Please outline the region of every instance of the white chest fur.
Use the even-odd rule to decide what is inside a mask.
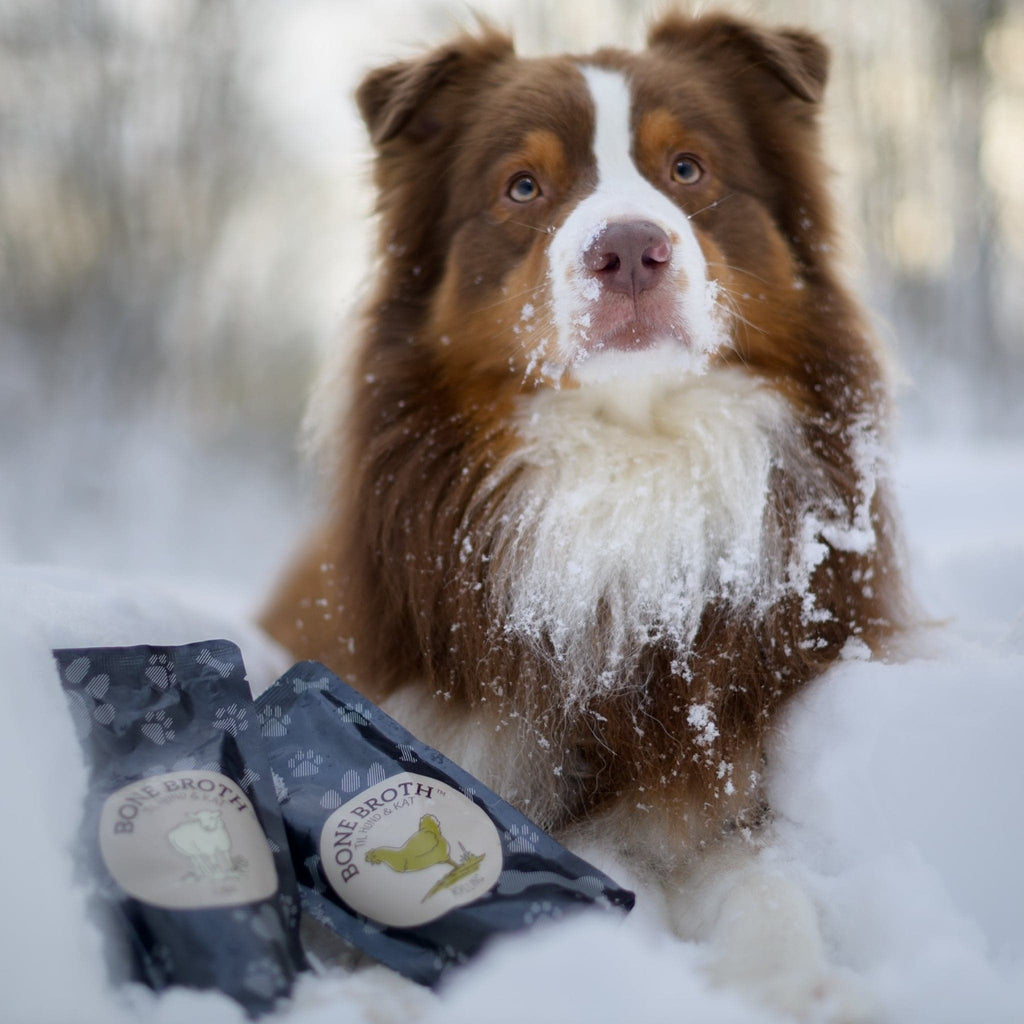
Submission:
[[[504,527],[505,540],[492,582],[502,607],[497,610],[507,634],[537,642],[559,659],[567,702],[581,701],[616,682],[620,668],[645,640],[668,641],[685,657],[708,601],[721,601],[752,616],[785,585],[786,555],[770,514],[772,467],[787,460],[790,430],[786,404],[775,392],[740,371],[720,370],[667,383],[653,383],[650,377],[533,396],[524,408],[519,430],[525,442],[515,461],[523,476]]]

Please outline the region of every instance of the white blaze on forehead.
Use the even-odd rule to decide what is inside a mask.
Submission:
[[[595,133],[592,141],[598,181],[594,191],[577,205],[554,236],[549,251],[554,313],[558,333],[556,362],[574,367],[581,378],[605,380],[634,372],[645,376],[654,368],[690,371],[701,368],[707,354],[721,342],[721,327],[714,286],[708,282],[705,259],[685,213],[641,174],[633,159],[632,95],[624,73],[591,66],[580,66],[594,107]],[[665,324],[664,344],[638,355],[595,352],[591,334],[594,308],[602,299],[601,285],[583,263],[584,252],[610,223],[635,220],[651,221],[666,231],[674,250],[666,274],[677,290],[672,314]]]
[[[583,67],[582,71],[592,98],[595,110],[595,129],[593,150],[597,165],[599,187],[613,182],[621,186],[638,179],[643,186],[651,187],[640,175],[632,159],[632,134],[630,125],[631,99],[629,87],[622,73],[594,67]]]

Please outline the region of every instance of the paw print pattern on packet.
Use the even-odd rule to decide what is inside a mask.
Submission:
[[[243,988],[265,999],[272,999],[274,995],[283,991],[286,986],[286,980],[279,964],[269,958],[262,958],[248,963],[242,982]]]
[[[111,705],[103,703],[98,703],[93,711],[93,716],[97,722],[103,725],[108,725],[113,721],[116,716],[116,709]]]
[[[253,910],[250,926],[255,934],[268,941],[284,941],[285,937],[282,931],[281,919],[272,907],[264,904]]]
[[[102,725],[109,725],[116,716],[116,708],[112,705],[102,701],[110,687],[110,676],[104,673],[100,673],[90,678],[83,687],[83,691],[87,698],[92,698],[95,702],[92,711],[92,717]]]
[[[343,803],[343,797],[334,789],[328,789],[321,798],[320,802],[320,806],[326,810],[333,811]]]
[[[438,950],[434,960],[435,969],[440,970],[450,964],[460,964],[465,963],[468,959],[467,955],[460,950],[457,950],[450,945],[444,945]]]
[[[563,916],[561,908],[553,905],[548,901],[533,902],[530,907],[526,912],[523,919],[524,923],[528,925],[543,919],[557,920]]]
[[[163,691],[175,685],[177,680],[173,660],[165,653],[160,653],[150,656],[144,674],[148,681],[157,689]]]
[[[236,908],[232,914],[232,918],[239,923],[248,927],[259,937],[267,941],[278,941],[284,939],[280,919],[272,907],[264,904],[258,906]]]
[[[238,704],[232,703],[231,705],[217,708],[212,723],[213,728],[221,729],[235,738],[248,727],[245,709]]]
[[[286,735],[292,720],[290,715],[284,712],[281,706],[263,708],[260,712],[261,734],[266,737],[278,738]]]
[[[80,740],[84,740],[89,734],[92,728],[92,717],[89,705],[85,698],[79,693],[75,691],[67,691],[67,698],[73,724]]]
[[[299,778],[317,775],[324,758],[311,749],[299,751],[288,760],[288,766],[294,776]]]
[[[513,824],[504,836],[510,853],[534,853],[540,840],[540,834],[526,824],[521,825]]]
[[[142,956],[146,964],[147,972],[150,976],[160,979],[160,984],[164,986],[175,973],[175,963],[169,947],[161,943],[156,943],[147,951],[143,951]]]
[[[370,716],[368,711],[362,704],[351,706],[341,706],[337,711],[341,721],[361,725],[368,725]]]
[[[98,701],[101,701],[108,691],[110,683],[110,676],[104,673],[101,673],[94,676],[87,682],[83,688],[86,694]]]
[[[280,893],[280,902],[288,927],[294,927],[298,920],[300,913],[300,901],[293,899],[289,894]]]
[[[81,683],[88,673],[90,668],[90,661],[88,657],[82,656],[72,661],[64,671],[65,678],[69,684],[76,686]]]
[[[161,708],[146,713],[144,722],[140,728],[141,733],[158,746],[175,739],[175,732],[172,719]]]

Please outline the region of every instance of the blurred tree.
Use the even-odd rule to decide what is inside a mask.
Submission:
[[[211,423],[239,417],[291,433],[320,350],[330,344],[364,271],[365,143],[347,95],[363,67],[448,33],[461,14],[447,4],[381,0],[382,16],[371,23],[353,20],[354,0],[73,0],[0,0],[0,352],[8,394],[20,369],[57,394],[88,388],[117,402],[151,402],[154,388],[174,392]],[[912,375],[925,380],[975,381],[986,396],[1000,388],[1007,400],[973,403],[990,420],[1004,416],[1024,371],[1020,278],[1024,241],[1008,235],[1007,188],[1017,188],[1018,221],[1024,221],[1024,190],[1007,170],[992,173],[1022,148],[992,145],[992,132],[1012,130],[1012,110],[1024,110],[1024,85],[1015,108],[1007,98],[1012,68],[1024,62],[1024,0],[895,0],[885,5],[852,7],[843,0],[766,0],[758,15],[769,21],[810,24],[827,38],[836,55],[828,106],[830,149],[866,255],[864,275],[882,317],[890,321]],[[582,49],[610,40],[639,44],[646,15],[632,0],[596,0],[552,6],[539,0],[482,0],[483,12],[512,28],[528,50]],[[947,414],[948,403],[928,386],[914,400],[934,422]],[[999,76],[988,54],[994,37],[1002,40]],[[995,90],[1005,101],[999,122],[988,116]]]
[[[942,320],[946,327],[938,339],[953,360],[962,357],[965,351],[973,353],[978,365],[1000,376],[1006,371],[1006,348],[998,337],[993,312],[993,291],[1000,244],[996,218],[996,203],[981,163],[986,95],[990,88],[988,63],[985,58],[985,41],[1006,12],[1004,0],[943,0],[935,6],[939,15],[940,41],[939,65],[949,67],[948,98],[951,105],[950,122],[955,128],[949,140],[953,161],[953,184],[949,201],[952,209],[954,268],[943,285]]]
[[[120,404],[152,401],[154,387],[199,395],[214,416],[246,405],[250,417],[285,402],[289,421],[295,423],[316,352],[310,340],[276,364],[268,337],[292,332],[286,316],[266,318],[251,338],[236,336],[253,322],[217,306],[217,289],[209,286],[227,228],[267,177],[283,180],[280,147],[254,102],[240,48],[246,4],[200,0],[152,0],[136,5],[108,0],[77,0],[76,4],[6,2],[0,8],[0,199],[0,342],[20,337],[46,383],[59,392],[72,386]],[[238,365],[248,350],[258,363],[260,347],[271,349],[263,359],[291,388],[246,387],[254,382]],[[267,298],[291,313],[286,300]]]

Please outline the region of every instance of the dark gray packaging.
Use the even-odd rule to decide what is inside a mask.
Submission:
[[[306,966],[298,935],[300,902],[284,829],[239,649],[227,640],[216,640],[175,647],[80,648],[54,651],[61,680],[89,766],[89,787],[81,839],[85,870],[95,878],[93,902],[108,935],[109,958],[114,976],[142,981],[158,991],[170,985],[220,989],[240,1002],[252,1016],[271,1010],[290,991],[295,974]]]
[[[555,918],[589,907],[631,909],[635,896],[564,847],[465,771],[414,736],[317,662],[302,662],[291,669],[256,701],[302,896],[304,911],[370,956],[418,982],[434,986],[451,966],[466,961],[493,936],[520,931],[536,920]]]

